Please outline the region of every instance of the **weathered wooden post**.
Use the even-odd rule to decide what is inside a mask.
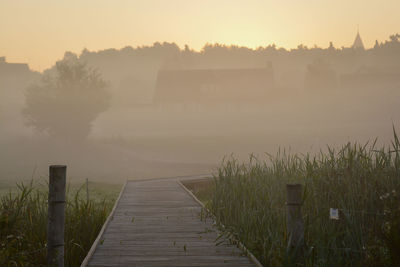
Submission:
[[[287,203],[286,201],[287,209],[287,223],[288,245],[288,250],[294,261],[298,263],[303,260],[304,244],[304,225],[301,211],[302,199],[302,184],[286,184],[287,198]]]
[[[53,165],[49,167],[49,186],[48,209],[47,245],[47,264],[50,266],[64,267],[64,233],[65,211],[65,199],[66,177],[66,166],[62,165]]]
[[[86,191],[87,199],[87,203],[89,203],[89,185],[88,178],[86,178]]]

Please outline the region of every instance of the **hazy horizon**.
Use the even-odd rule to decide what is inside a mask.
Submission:
[[[380,1],[337,1],[331,2],[310,0],[301,2],[273,1],[264,2],[256,1],[213,1],[209,0],[200,2],[176,0],[170,1],[155,0],[149,1],[138,0],[132,1],[54,1],[45,0],[37,1],[17,1],[3,0],[0,12],[0,24],[4,26],[0,28],[0,56],[6,56],[9,62],[28,63],[33,70],[41,71],[51,67],[54,62],[62,58],[65,51],[79,53],[85,48],[91,51],[96,51],[112,48],[118,49],[128,46],[150,45],[158,41],[174,42],[182,47],[186,44],[198,51],[207,43],[231,44],[253,48],[272,44],[289,49],[294,48],[301,44],[308,46],[328,47],[330,41],[337,47],[349,47],[354,40],[358,26],[366,48],[373,47],[375,40],[382,42],[391,34],[398,32],[400,28],[400,22],[397,18],[400,7],[399,1],[392,0]]]
[[[275,42],[268,44],[254,46],[254,47],[232,43],[228,44],[222,43],[211,43],[207,42],[202,46],[198,48],[194,48],[187,44],[179,44],[175,42],[161,41],[155,41],[147,44],[139,44],[135,46],[129,45],[118,47],[110,47],[100,48],[96,50],[91,50],[86,47],[84,47],[80,50],[75,51],[68,49],[61,53],[59,57],[55,58],[49,65],[36,69],[28,62],[14,60],[5,54],[1,54],[0,57],[5,57],[8,63],[27,64],[30,70],[36,72],[42,73],[45,71],[54,67],[55,62],[62,60],[66,52],[67,53],[72,53],[78,55],[82,54],[83,52],[98,53],[111,50],[115,50],[119,51],[128,48],[137,49],[146,48],[150,48],[157,44],[166,44],[176,45],[179,49],[183,50],[187,48],[196,53],[200,53],[204,52],[204,48],[208,46],[221,46],[229,48],[230,47],[247,49],[255,51],[259,49],[264,49],[273,46],[277,49],[283,49],[287,51],[297,50],[300,46],[309,49],[317,48],[320,49],[325,49],[329,48],[331,41],[325,46],[321,46],[317,44],[309,45],[302,43],[297,44],[296,46],[290,47],[279,46]],[[376,40],[379,44],[389,40],[389,36],[398,33],[396,32],[392,32],[387,35],[383,40],[374,39],[374,43],[370,45],[366,45],[363,36],[362,39],[366,50],[373,48]],[[332,43],[336,49],[342,49],[351,48],[358,31],[355,31],[353,40],[345,46],[337,46],[333,41]]]

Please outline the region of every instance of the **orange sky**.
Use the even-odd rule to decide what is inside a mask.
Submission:
[[[206,43],[218,43],[242,45],[252,47],[263,46],[274,43],[281,47],[292,48],[301,43],[310,46],[317,45],[326,48],[331,40],[336,47],[350,46],[354,39],[358,24],[365,46],[372,47],[376,38],[380,41],[386,40],[390,34],[400,32],[400,0],[279,0],[130,0],[69,0],[0,0],[0,56],[6,56],[9,62],[27,62],[32,69],[40,71],[51,66],[58,59],[62,58],[65,51],[79,52],[84,48],[91,50],[99,50],[109,48],[121,48],[127,46],[149,45],[157,41],[175,42],[182,47],[185,43],[198,50]]]

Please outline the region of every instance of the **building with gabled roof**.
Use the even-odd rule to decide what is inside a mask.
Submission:
[[[268,95],[273,87],[274,83],[272,67],[264,68],[223,69],[193,69],[189,70],[175,69],[167,69],[159,70],[156,84],[156,88],[154,98],[155,103],[199,104],[226,103],[246,103],[263,102],[268,99]]]

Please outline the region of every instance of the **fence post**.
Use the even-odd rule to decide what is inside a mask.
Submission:
[[[304,225],[301,211],[302,199],[302,184],[286,184],[287,198],[287,203],[286,201],[287,209],[287,223],[288,245],[288,250],[294,261],[299,262],[303,261],[304,243]]]
[[[64,238],[65,206],[66,171],[66,166],[62,165],[53,165],[49,167],[49,186],[48,209],[47,245],[47,264],[50,266],[64,267]]]
[[[86,189],[87,203],[89,202],[89,185],[88,178],[86,178]]]

